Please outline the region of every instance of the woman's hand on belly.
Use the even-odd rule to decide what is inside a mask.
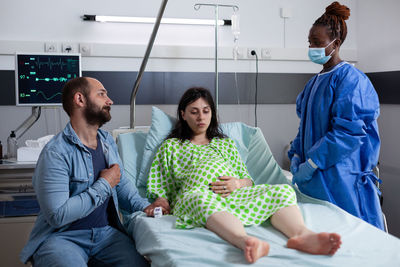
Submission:
[[[221,181],[219,181],[213,182],[209,184],[210,188],[214,193],[221,194],[222,197],[226,197],[230,195],[231,193],[237,189],[241,188],[242,186],[241,180],[237,178],[228,176],[221,176],[217,178]]]

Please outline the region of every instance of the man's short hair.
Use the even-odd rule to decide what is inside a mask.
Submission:
[[[73,109],[73,103],[74,95],[78,92],[82,93],[86,98],[87,98],[89,94],[89,82],[87,78],[85,77],[79,77],[77,78],[71,79],[71,80],[67,82],[63,88],[62,93],[62,102],[63,108],[68,115],[71,116]]]

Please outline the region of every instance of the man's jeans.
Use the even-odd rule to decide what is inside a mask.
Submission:
[[[62,232],[53,234],[46,240],[40,246],[33,256],[34,267],[49,266],[58,266],[73,267],[87,266],[88,261],[95,262],[102,266],[149,266],[149,264],[137,251],[133,240],[126,235],[111,226],[106,226],[101,228],[94,228],[90,230],[75,230]]]

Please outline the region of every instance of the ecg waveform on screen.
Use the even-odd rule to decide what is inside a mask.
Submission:
[[[58,93],[51,95],[53,96],[47,97],[44,92],[40,91],[39,92],[38,90],[37,95],[42,95],[45,100],[48,101],[54,98],[58,95],[62,95],[62,93],[58,92]]]
[[[35,78],[36,81],[43,81],[48,82],[52,81],[59,82],[67,82],[68,80],[67,78],[63,77],[58,77],[60,78],[55,77],[53,78]]]
[[[49,57],[46,62],[39,59],[41,58],[38,57],[36,58],[31,58],[31,59],[38,68],[39,69],[40,69],[44,66],[46,66],[51,70],[52,70],[54,66],[59,67],[62,71],[65,66],[72,66],[70,65],[76,63],[79,61],[70,59],[69,58],[68,62],[64,62],[61,58],[57,61],[52,61]]]
[[[48,101],[54,98],[59,95],[61,96],[63,94],[59,92],[48,97],[46,95],[43,91],[38,91],[36,94],[36,96],[40,95],[47,101]],[[31,97],[32,95],[28,93],[27,94],[25,93],[20,93],[20,98]]]
[[[68,81],[68,79],[74,78],[77,76],[73,74],[68,74],[67,77],[58,77],[48,78],[50,77],[41,78],[35,77],[37,78],[33,78],[36,82],[40,81],[49,82],[62,82],[64,83]],[[29,79],[30,79],[30,76],[22,75],[20,75],[19,78],[20,80]],[[36,73],[31,73],[31,75],[36,75]]]

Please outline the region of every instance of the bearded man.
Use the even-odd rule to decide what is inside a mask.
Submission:
[[[64,87],[62,97],[63,107],[71,120],[62,132],[57,135],[44,147],[38,160],[33,178],[33,185],[41,208],[28,242],[21,253],[20,257],[23,262],[31,261],[34,266],[88,266],[129,266],[149,266],[148,262],[136,250],[134,240],[127,236],[120,220],[119,208],[128,212],[143,211],[149,216],[153,216],[154,207],[159,206],[164,207],[164,203],[150,203],[139,195],[132,181],[125,177],[116,145],[110,134],[98,128],[111,119],[110,111],[113,101],[107,96],[107,91],[99,81],[93,78],[81,77],[70,80]]]

